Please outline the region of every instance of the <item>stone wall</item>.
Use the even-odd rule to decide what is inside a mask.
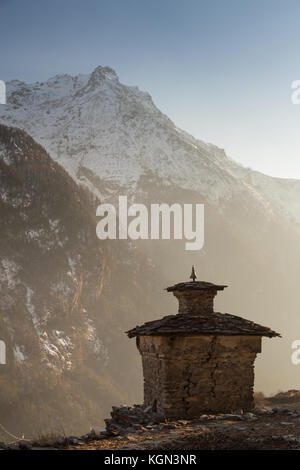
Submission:
[[[193,291],[192,290],[188,291],[173,291],[174,296],[178,299],[179,304],[178,309],[178,314],[199,314],[208,313],[208,314],[213,312],[213,302],[217,292],[216,290],[197,290]]]
[[[253,336],[140,336],[137,340],[137,346],[142,356],[144,379],[144,405],[157,405],[157,411],[168,417],[176,419],[196,417],[204,413],[226,413],[239,409],[247,411],[253,408],[254,363],[257,353],[261,351],[261,337]]]

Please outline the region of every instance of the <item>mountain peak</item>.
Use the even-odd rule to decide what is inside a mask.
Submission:
[[[0,122],[23,128],[43,145],[53,158],[61,163],[71,176],[78,182],[87,187],[99,197],[99,190],[103,198],[104,191],[101,183],[101,190],[97,178],[102,181],[117,183],[134,191],[134,187],[149,171],[165,181],[179,187],[204,193],[212,204],[224,204],[237,194],[247,194],[273,216],[273,210],[283,213],[300,222],[299,182],[295,182],[292,190],[290,181],[279,181],[258,173],[248,171],[227,157],[224,151],[213,145],[195,139],[187,133],[177,128],[172,121],[155,106],[149,94],[131,86],[126,86],[120,82],[116,73],[111,67],[98,66],[89,75],[58,75],[43,83],[25,84],[17,82],[9,82],[7,88],[7,105],[0,108]]]
[[[106,66],[105,67],[99,66],[94,69],[95,70],[91,73],[89,83],[97,83],[101,82],[106,79],[110,80],[119,81],[119,78],[115,70],[110,67]]]

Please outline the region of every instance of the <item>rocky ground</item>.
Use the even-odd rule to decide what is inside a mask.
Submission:
[[[106,431],[99,432],[93,431],[81,437],[45,437],[35,441],[23,441],[13,442],[7,445],[0,444],[3,449],[13,450],[22,449],[35,449],[102,450],[221,450],[225,449],[238,450],[300,450],[300,391],[290,391],[262,401],[252,411],[244,414],[238,410],[231,414],[203,415],[196,419],[188,420],[166,421],[159,414],[141,406],[113,408],[111,419],[106,420]]]

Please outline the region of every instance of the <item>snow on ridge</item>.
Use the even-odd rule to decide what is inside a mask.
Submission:
[[[20,268],[14,261],[6,258],[3,258],[0,263],[0,285],[2,284],[6,284],[8,288],[8,289],[12,289],[16,287],[17,283],[19,282],[17,277],[18,271],[19,273]],[[1,291],[1,286],[0,289]]]
[[[74,348],[74,345],[70,337],[63,332],[65,331],[53,330],[49,334],[43,330],[41,321],[37,314],[33,299],[34,291],[28,287],[26,289],[26,304],[27,310],[30,314],[32,322],[37,334],[41,346],[42,358],[42,362],[45,362],[47,366],[59,372],[65,369],[70,369],[72,366],[72,352]],[[15,353],[16,360],[20,362],[22,350],[16,350]]]
[[[92,319],[88,318],[86,320],[87,328],[86,339],[88,340],[89,348],[99,359],[102,359],[105,366],[107,365],[109,360],[108,351],[99,337],[98,338],[97,332]]]
[[[19,346],[16,344],[13,349],[14,355],[16,362],[20,363],[24,362],[26,358],[24,352],[24,346]]]
[[[31,316],[32,322],[39,336],[43,333],[42,332],[40,326],[40,322],[38,317],[36,313],[35,307],[33,304],[32,299],[33,293],[34,293],[32,289],[28,287],[26,287],[26,307]]]
[[[261,178],[252,171],[250,179],[248,170],[227,157],[224,151],[215,146],[196,139],[183,130],[177,128],[172,121],[155,106],[150,95],[136,87],[123,85],[113,69],[99,66],[90,75],[57,75],[42,83],[28,84],[16,81],[7,83],[8,104],[0,109],[0,122],[23,128],[43,146],[55,160],[59,162],[77,182],[89,188],[99,198],[101,194],[101,189],[94,179],[82,173],[81,168],[86,169],[100,181],[119,185],[129,190],[135,187],[141,176],[149,172],[156,174],[166,183],[201,192],[210,203],[221,207],[224,201],[246,193],[271,215],[277,212],[283,213],[285,208],[286,215],[300,221],[299,181],[289,189],[285,183],[269,177],[265,186]]]

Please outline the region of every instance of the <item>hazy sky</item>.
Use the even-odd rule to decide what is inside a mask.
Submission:
[[[300,0],[57,0],[0,0],[0,34],[1,48],[0,79],[7,80],[16,78],[27,81],[42,81],[58,73],[88,73],[98,65],[110,65],[116,70],[122,82],[149,91],[158,107],[178,125],[200,139],[211,142],[225,149],[228,155],[245,165],[272,175],[300,178],[300,107],[291,103],[291,82],[300,78]]]

